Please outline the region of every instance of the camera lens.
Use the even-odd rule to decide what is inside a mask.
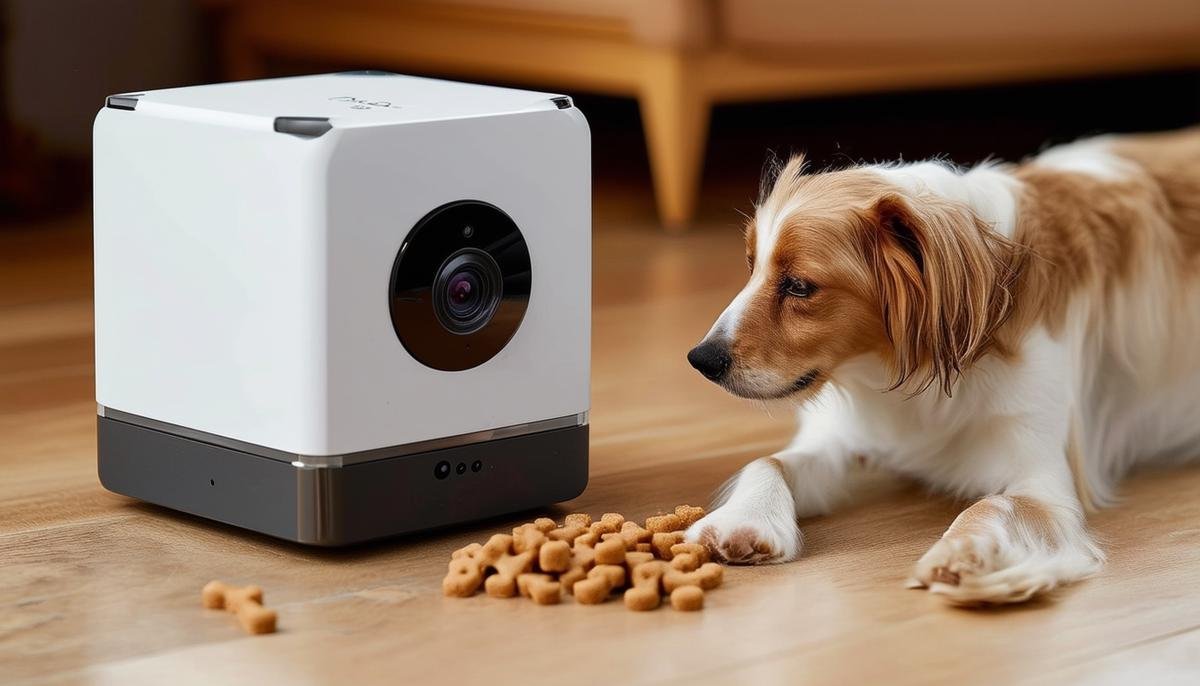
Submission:
[[[482,462],[479,460],[477,460],[472,463],[471,468],[473,472],[480,472],[482,468]]]
[[[481,297],[480,292],[481,288],[479,276],[472,271],[462,271],[451,276],[447,291],[449,310],[455,317],[469,317],[473,311],[478,309]]]
[[[434,474],[437,479],[444,479],[449,476],[451,469],[450,463],[446,461],[440,461],[435,467]]]
[[[456,469],[456,473],[459,475],[465,474],[467,467],[465,463],[458,463]]]
[[[499,267],[489,253],[473,248],[466,248],[453,253],[439,268],[433,292],[435,312],[443,327],[455,334],[470,334],[486,326],[493,315],[502,297],[502,280]]]

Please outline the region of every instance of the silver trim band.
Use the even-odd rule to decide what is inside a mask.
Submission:
[[[383,459],[536,433],[588,424],[588,412],[493,429],[352,453],[327,456],[299,455],[266,447],[120,411],[97,404],[97,415],[143,427],[288,463],[298,468],[334,468]]]

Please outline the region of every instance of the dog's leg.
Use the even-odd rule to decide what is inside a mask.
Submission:
[[[1098,571],[1105,557],[1087,533],[1082,507],[1071,487],[1069,471],[1056,466],[1051,469],[1015,483],[1000,494],[983,498],[960,514],[941,538],[918,562],[909,585],[915,588],[925,587],[954,604],[967,605],[1022,602],[1058,586],[1079,580]]]
[[[840,460],[816,457],[811,454],[785,451],[750,463],[730,479],[718,500],[719,506],[692,526],[687,533],[687,540],[704,544],[718,557],[734,564],[758,564],[788,562],[800,556],[803,543],[796,517],[826,512],[841,491],[845,475],[845,463]]]

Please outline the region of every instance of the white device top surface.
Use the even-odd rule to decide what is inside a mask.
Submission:
[[[549,109],[557,107],[550,99],[562,96],[554,94],[384,73],[349,73],[235,82],[148,91],[138,97],[138,112],[188,118],[226,118],[325,117],[337,128],[464,118]]]

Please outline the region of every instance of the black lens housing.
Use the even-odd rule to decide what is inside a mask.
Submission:
[[[404,240],[394,262],[389,287],[389,307],[394,330],[405,349],[420,363],[437,370],[460,371],[481,365],[500,352],[517,331],[527,309],[531,285],[531,265],[528,247],[516,223],[502,210],[486,202],[465,199],[440,206],[417,222]]]

